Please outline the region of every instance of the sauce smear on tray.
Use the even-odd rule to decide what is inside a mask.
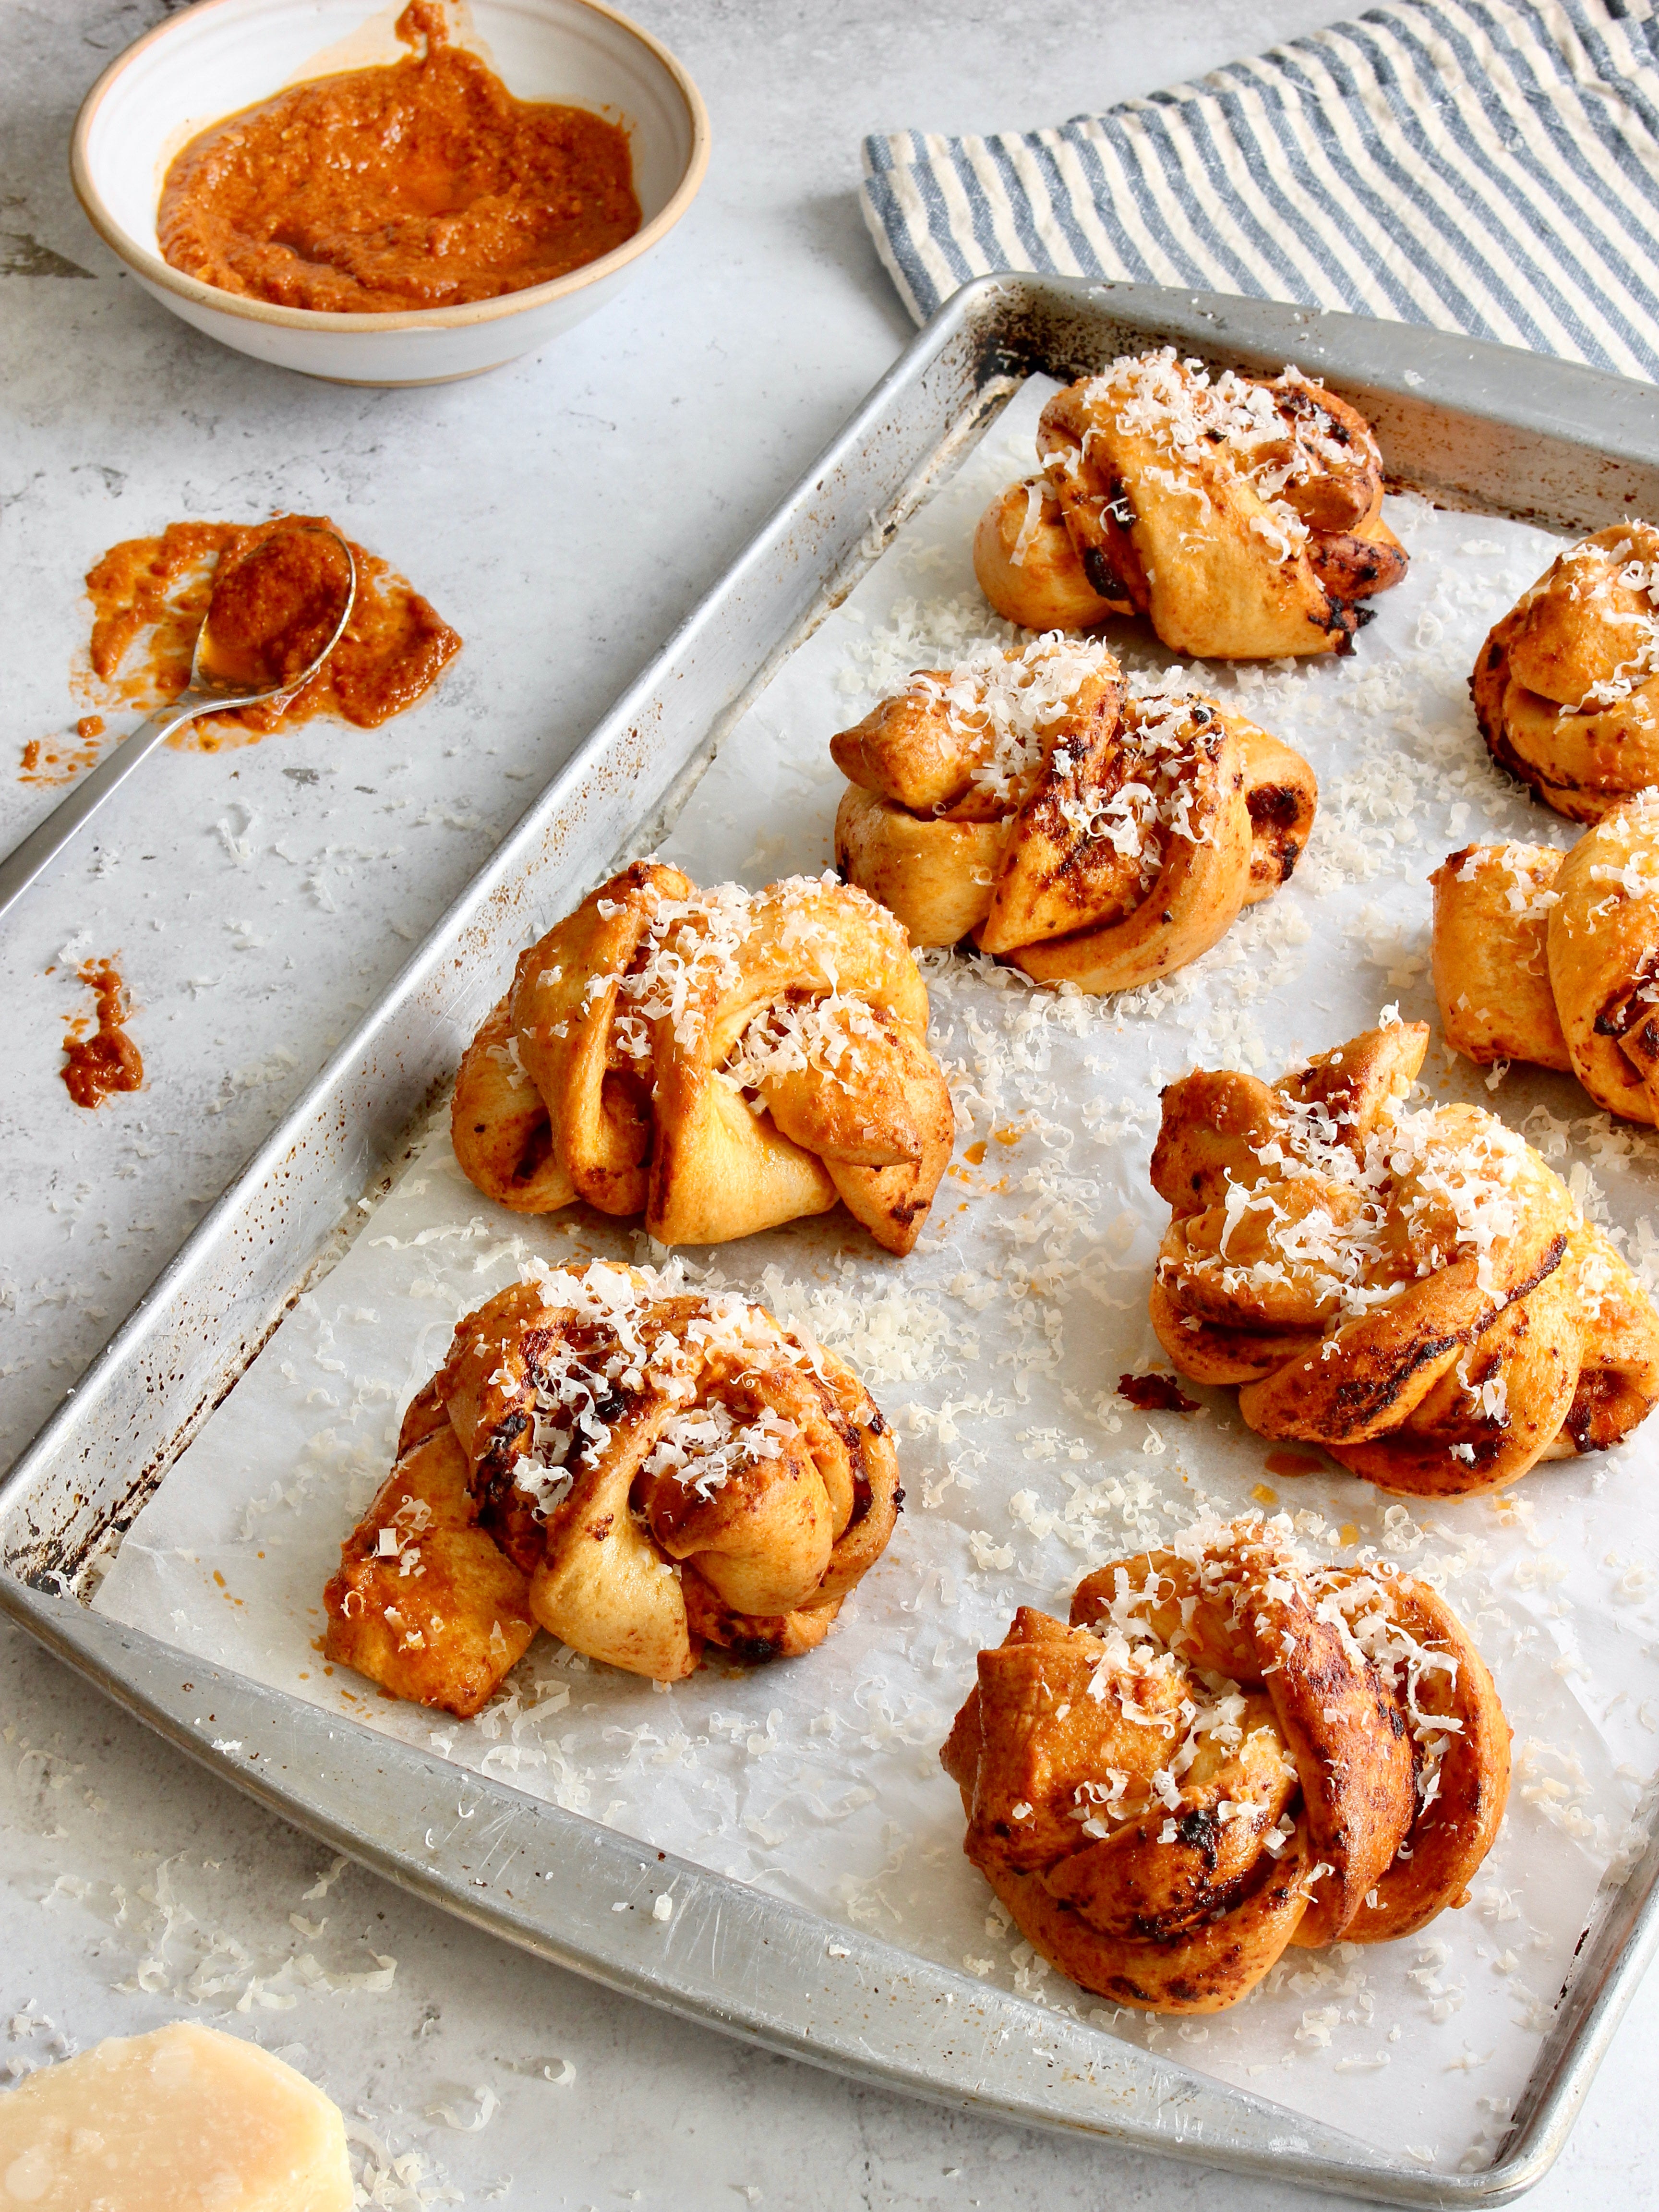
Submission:
[[[410,58],[306,82],[219,121],[190,142],[168,167],[157,216],[161,253],[171,265],[217,289],[289,307],[330,313],[395,313],[465,305],[550,282],[613,251],[641,228],[627,131],[584,108],[517,100],[477,55],[451,44],[437,0],[410,0],[396,26]]]
[[[1197,1403],[1183,1393],[1176,1376],[1154,1371],[1142,1374],[1124,1374],[1120,1376],[1117,1395],[1142,1411],[1169,1411],[1184,1413],[1196,1410]]]
[[[102,703],[146,708],[165,703],[185,689],[198,629],[214,603],[216,638],[239,630],[246,643],[270,631],[273,606],[299,610],[290,659],[279,636],[286,666],[303,666],[314,653],[311,634],[319,621],[333,628],[321,603],[333,589],[339,561],[326,537],[295,535],[296,524],[335,528],[324,518],[287,515],[249,526],[208,520],[171,524],[157,537],[126,540],[106,551],[85,579],[94,613],[88,658]],[[344,634],[319,674],[288,697],[199,720],[170,742],[210,751],[330,714],[362,727],[374,727],[419,700],[460,647],[461,639],[422,595],[379,557],[351,542],[357,573],[357,596]],[[259,549],[279,537],[282,550],[264,557]],[[312,622],[302,612],[308,596],[319,602]]]
[[[123,1026],[129,1011],[125,985],[112,960],[84,962],[77,970],[81,981],[94,994],[97,1029],[87,1035],[82,1018],[78,1017],[64,1044],[65,1063],[60,1073],[73,1102],[79,1107],[94,1109],[112,1091],[132,1091],[140,1086],[143,1072],[140,1050]]]

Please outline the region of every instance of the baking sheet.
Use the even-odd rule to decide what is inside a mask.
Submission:
[[[672,1688],[614,1674],[539,1638],[491,1710],[465,1725],[393,1703],[319,1657],[322,1588],[344,1534],[386,1473],[403,1404],[440,1361],[455,1318],[538,1259],[655,1256],[629,1227],[579,1212],[527,1223],[490,1206],[459,1174],[440,1123],[336,1270],[301,1304],[181,1459],[125,1542],[94,1601],[117,1619],[683,1855],[1088,2019],[1434,2166],[1481,2165],[1504,2134],[1602,1875],[1618,1863],[1659,1748],[1659,1510],[1649,1498],[1656,1443],[1537,1473],[1508,1498],[1412,1510],[1342,1474],[1284,1480],[1219,1391],[1191,1416],[1138,1414],[1114,1395],[1121,1370],[1162,1361],[1144,1314],[1164,1209],[1146,1178],[1160,1085],[1196,1063],[1278,1069],[1370,1024],[1385,1003],[1429,1020],[1427,872],[1448,849],[1490,834],[1570,842],[1571,832],[1490,769],[1467,702],[1466,677],[1485,630],[1551,558],[1555,541],[1522,525],[1434,512],[1407,498],[1389,510],[1414,561],[1348,661],[1204,672],[1205,684],[1306,753],[1321,776],[1321,817],[1297,878],[1182,976],[1114,1001],[1036,992],[1008,970],[930,954],[934,1043],[952,1078],[959,1149],[918,1253],[894,1262],[835,1216],[687,1259],[688,1273],[743,1289],[849,1356],[898,1431],[908,1504],[893,1542],[818,1655],[753,1674],[717,1662]],[[1096,2003],[1035,1960],[960,1853],[961,1808],[936,1753],[982,1644],[998,1641],[1017,1603],[1064,1612],[1074,1581],[1099,1560],[1155,1542],[1205,1507],[1233,1510],[1291,1510],[1304,1542],[1346,1559],[1367,1545],[1441,1581],[1492,1663],[1517,1740],[1510,1819],[1468,1908],[1400,1945],[1290,1954],[1246,2005],[1210,2021],[1158,2022]],[[972,582],[968,540],[983,499],[1031,462],[1031,428],[1050,384],[1033,379],[970,459],[790,661],[733,732],[663,850],[706,884],[825,866],[839,785],[826,740],[918,665],[946,663],[998,631]],[[1487,1103],[1538,1142],[1652,1279],[1659,1152],[1644,1133],[1608,1124],[1566,1078],[1514,1069],[1497,1086],[1435,1047],[1425,1074],[1434,1093]],[[1127,629],[1115,641],[1130,671],[1168,668],[1169,658]]]

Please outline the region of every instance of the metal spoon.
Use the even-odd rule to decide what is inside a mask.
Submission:
[[[350,548],[336,532],[316,532],[333,538],[345,559],[347,589],[338,621],[322,651],[299,673],[257,690],[216,679],[210,672],[212,641],[210,635],[211,607],[198,634],[187,690],[124,740],[0,864],[0,920],[118,787],[174,732],[203,714],[222,712],[293,695],[322,668],[343,636],[355,603],[357,578]]]

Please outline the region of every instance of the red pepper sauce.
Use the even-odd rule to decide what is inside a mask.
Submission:
[[[327,650],[339,624],[350,581],[346,556],[337,538],[317,530],[291,529],[270,534],[240,557],[221,557],[216,570],[204,638],[198,638],[204,674],[214,682],[239,690],[278,690],[304,672]]]
[[[1196,1410],[1197,1401],[1184,1395],[1176,1377],[1154,1371],[1142,1374],[1122,1374],[1120,1377],[1116,1393],[1139,1409],[1146,1411],[1156,1410],[1184,1413]]]
[[[221,120],[191,141],[168,167],[158,211],[158,239],[167,263],[217,289],[287,307],[329,313],[394,313],[460,306],[549,283],[613,251],[637,232],[641,223],[626,131],[586,109],[517,100],[477,56],[449,44],[442,9],[431,0],[411,0],[396,25],[410,59],[308,81]]]
[[[37,787],[55,787],[72,781],[96,762],[102,752],[106,726],[100,716],[84,715],[75,724],[73,740],[56,732],[46,738],[28,740],[23,747],[19,766],[19,781]]]
[[[140,1051],[123,1026],[129,1012],[125,985],[112,961],[84,962],[77,970],[81,981],[94,994],[96,1030],[88,1035],[83,1018],[76,1018],[63,1046],[67,1059],[61,1073],[72,1101],[79,1107],[94,1109],[111,1092],[136,1091],[142,1084],[143,1071]]]
[[[236,589],[236,572],[274,535],[308,522],[334,528],[325,518],[285,515],[252,526],[207,521],[170,524],[160,536],[125,541],[109,549],[85,579],[94,610],[88,660],[101,704],[143,708],[165,704],[185,688],[197,638],[216,590],[228,623],[234,623],[239,599],[243,623],[259,628],[261,594]],[[319,675],[287,698],[198,720],[170,742],[178,746],[210,751],[295,727],[319,715],[332,715],[360,727],[374,727],[416,702],[460,648],[461,639],[423,597],[382,560],[353,543],[358,592],[345,633]],[[304,591],[305,577],[275,562],[266,582]],[[327,549],[330,540],[301,538],[297,545]],[[301,635],[300,665],[309,658]]]
[[[1285,1448],[1276,1448],[1266,1455],[1264,1463],[1268,1472],[1283,1478],[1291,1479],[1322,1474],[1327,1470],[1327,1462],[1322,1456]]]

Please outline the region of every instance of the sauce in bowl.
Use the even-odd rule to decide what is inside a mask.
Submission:
[[[157,216],[161,254],[171,265],[217,289],[290,307],[331,313],[396,313],[465,305],[549,283],[613,251],[641,227],[626,131],[586,109],[517,100],[476,54],[450,44],[437,0],[410,0],[396,28],[412,52],[409,59],[306,82],[217,122],[190,142],[168,167]]]

